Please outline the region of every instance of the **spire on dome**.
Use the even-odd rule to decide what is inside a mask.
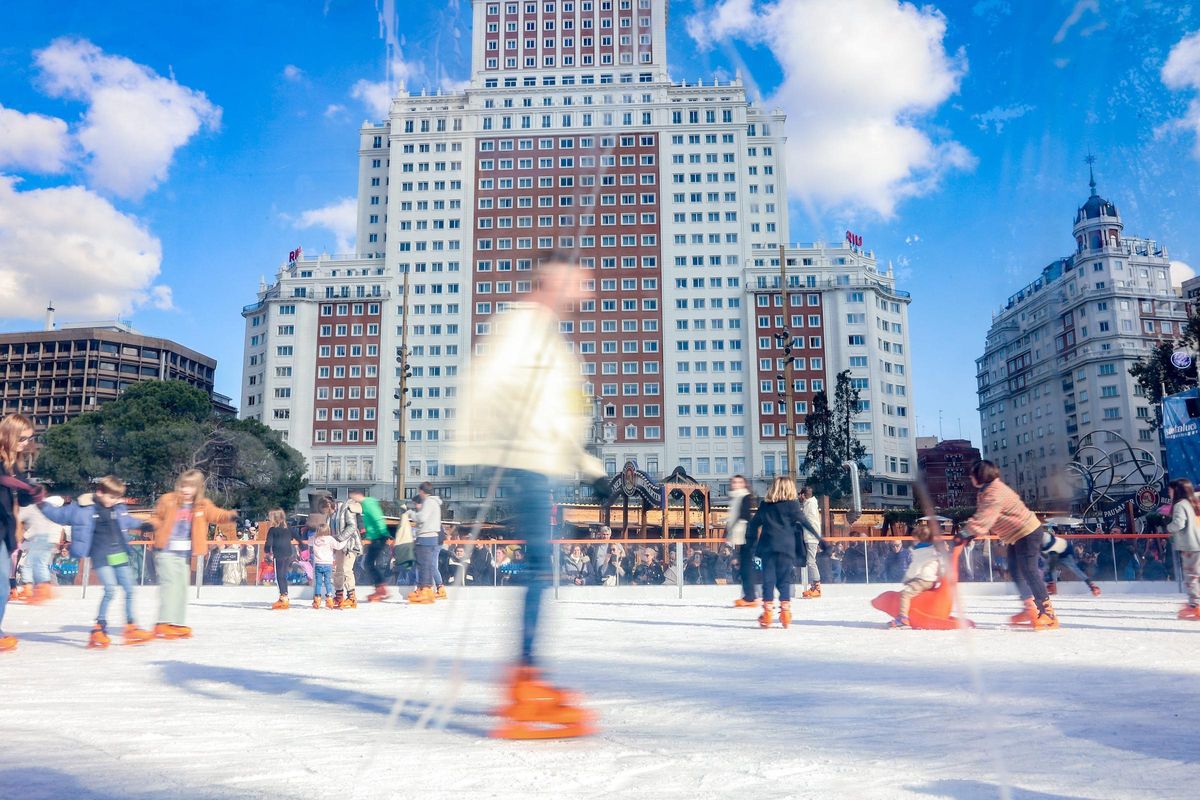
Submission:
[[[1093,165],[1096,159],[1090,151],[1085,159],[1085,163],[1089,164],[1089,176],[1090,196],[1097,196]]]

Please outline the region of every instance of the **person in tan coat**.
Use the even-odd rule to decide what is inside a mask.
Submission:
[[[169,639],[188,638],[192,635],[191,629],[185,625],[189,568],[192,559],[207,553],[209,526],[234,521],[238,515],[236,511],[221,509],[205,496],[205,477],[199,470],[188,470],[178,477],[174,490],[160,497],[149,524],[154,528],[155,565],[158,577],[160,598],[158,623],[155,627],[156,636]]]

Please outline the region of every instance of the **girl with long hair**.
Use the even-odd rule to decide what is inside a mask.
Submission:
[[[1200,620],[1200,520],[1200,500],[1190,479],[1177,479],[1168,486],[1173,503],[1171,519],[1167,527],[1172,536],[1172,547],[1179,553],[1182,564],[1185,589],[1188,595],[1187,604],[1177,613],[1180,619]]]
[[[747,544],[753,543],[755,552],[762,559],[763,581],[763,611],[759,618],[759,625],[767,629],[772,623],[774,589],[778,589],[780,600],[780,622],[785,629],[791,622],[791,592],[792,576],[798,550],[803,551],[802,530],[802,510],[795,481],[789,476],[777,476],[747,528]]]
[[[32,505],[44,498],[44,491],[39,487],[29,483],[22,471],[20,463],[24,454],[28,452],[34,440],[34,429],[29,420],[22,415],[12,414],[0,421],[0,652],[16,649],[17,639],[3,634],[3,620],[10,593],[9,579],[12,575],[13,557],[17,552],[20,543],[18,515],[19,507]]]

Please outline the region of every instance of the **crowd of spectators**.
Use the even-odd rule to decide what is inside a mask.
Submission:
[[[632,545],[613,538],[607,526],[591,529],[588,538],[562,545],[559,561],[559,583],[570,586],[675,585],[680,579],[687,585],[719,585],[736,583],[740,566],[735,549],[726,544],[685,544],[682,567],[678,562],[674,543]],[[1173,559],[1165,540],[1126,541],[1078,540],[1071,545],[1077,562],[1092,580],[1151,581],[1174,579]],[[911,559],[912,541],[899,537],[889,541],[830,541],[818,555],[817,564],[826,583],[899,583]],[[461,543],[444,544],[439,552],[439,568],[447,586],[459,584],[458,569],[463,566],[462,584],[474,586],[523,585],[525,553],[522,545],[498,544],[483,538],[467,558],[467,548]],[[249,526],[230,536],[216,532],[202,568],[202,581],[208,585],[266,584],[274,581],[274,564],[252,542],[254,532]],[[1010,581],[1006,548],[998,543],[973,541],[967,544],[958,564],[961,582]],[[297,524],[295,540],[299,556],[287,577],[292,584],[309,584],[313,578],[308,549],[301,527]],[[51,567],[60,585],[78,581],[79,561],[68,556],[64,545],[55,556]],[[386,567],[394,585],[412,585],[416,577],[412,565],[392,559]],[[135,583],[156,583],[153,558],[132,560]],[[1050,577],[1070,581],[1070,575]],[[796,574],[796,583],[802,582],[804,575]]]

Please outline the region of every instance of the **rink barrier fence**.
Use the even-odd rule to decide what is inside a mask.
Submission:
[[[562,548],[579,544],[585,547],[600,543],[618,544],[625,547],[674,545],[677,568],[674,585],[681,599],[686,584],[683,578],[684,545],[706,545],[714,549],[727,542],[723,537],[689,537],[665,539],[627,539],[621,538],[599,539],[552,539],[552,583],[556,599],[562,584]],[[1167,534],[1133,534],[1127,533],[1089,534],[1059,534],[1062,538],[1073,541],[1109,541],[1112,561],[1112,580],[1121,582],[1116,545],[1117,541],[1162,541],[1170,538]],[[242,585],[262,585],[265,540],[229,540],[230,546],[253,549],[254,555],[244,566],[246,575]],[[827,544],[845,543],[854,544],[916,541],[912,536],[860,536],[823,536]],[[985,535],[976,537],[974,541],[983,543],[988,572],[987,582],[996,582],[993,542],[998,541],[998,537]],[[493,549],[493,583],[499,585],[499,570],[494,565],[494,549],[498,547],[521,546],[527,543],[520,539],[487,539],[478,541],[475,545]],[[129,543],[142,550],[137,583],[145,586],[151,541],[138,540]],[[205,585],[203,578],[207,556],[192,556],[192,570],[197,599]],[[92,582],[90,572],[90,559],[82,558],[76,582],[86,596],[87,588]],[[863,569],[862,580],[853,582],[871,584],[871,547],[862,547]],[[1175,580],[1182,591],[1182,575],[1178,555],[1172,549]],[[448,538],[442,543],[448,547],[471,544],[468,539]],[[803,569],[807,583],[807,568],[798,565],[797,578]],[[731,580],[728,585],[737,585],[737,580]],[[622,585],[619,577],[616,585]]]

